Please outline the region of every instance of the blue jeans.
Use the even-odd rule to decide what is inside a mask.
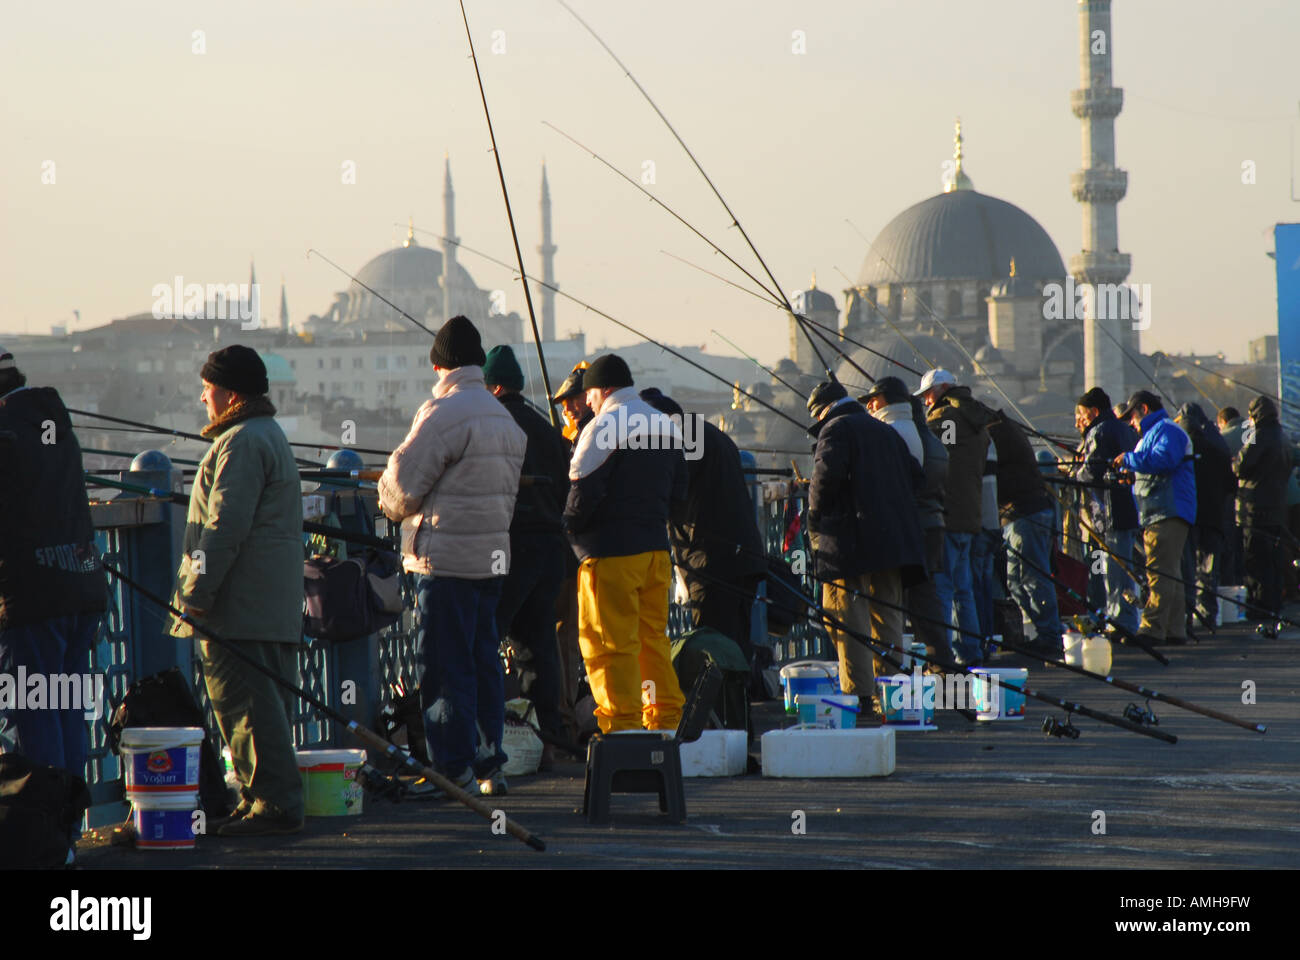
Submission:
[[[89,652],[101,618],[100,614],[83,614],[51,619],[0,631],[0,674],[5,674],[17,685],[19,667],[25,668],[26,676],[41,674],[45,676],[47,698],[52,691],[50,676],[56,674],[85,676],[90,670]],[[83,703],[83,709],[0,709],[0,739],[12,744],[13,751],[24,755],[35,764],[56,766],[84,778],[86,773],[88,726],[96,706]],[[15,685],[14,692],[25,700],[26,690],[18,691]],[[84,683],[77,684],[84,698]],[[106,703],[99,707],[107,711]]]
[[[1125,591],[1138,595],[1138,586],[1112,556],[1108,554],[1104,558],[1104,570],[1101,577],[1105,592],[1105,611],[1108,617],[1122,628],[1135,634],[1139,628],[1139,608],[1124,598]],[[1106,545],[1112,553],[1121,558],[1130,569],[1135,569],[1132,561],[1135,530],[1122,531],[1110,531],[1105,536]]]
[[[1007,571],[1008,588],[1012,598],[1034,624],[1037,632],[1036,646],[1054,648],[1059,658],[1061,650],[1062,627],[1059,616],[1055,585],[1042,571],[1051,571],[1051,547],[1053,539],[1054,510],[1047,510],[1020,517],[1003,526],[1003,538],[1008,548]]]
[[[1000,535],[997,531],[983,530],[973,536],[971,552],[972,583],[979,624],[979,632],[986,637],[994,634],[993,607],[994,575],[994,559],[1000,544]]]
[[[435,769],[452,780],[459,779],[471,766],[476,777],[484,780],[508,759],[501,748],[504,729],[504,686],[495,613],[504,578],[471,579],[421,576],[417,583],[417,605],[420,617],[415,650],[416,672],[427,737]],[[485,747],[479,753],[480,731]]]
[[[941,615],[945,621],[960,627],[963,632],[949,631],[950,643],[956,658],[964,664],[978,661],[980,657],[980,624],[973,588],[971,556],[973,534],[946,532],[946,569],[935,574],[935,588],[938,598]]]

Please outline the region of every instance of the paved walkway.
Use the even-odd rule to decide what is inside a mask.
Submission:
[[[686,782],[688,823],[671,826],[658,818],[655,797],[615,795],[612,826],[591,827],[578,815],[583,789],[583,764],[559,763],[551,774],[515,778],[500,807],[547,842],[547,852],[533,852],[456,803],[417,801],[392,804],[367,797],[362,817],[310,820],[300,836],[254,840],[204,839],[194,852],[145,852],[111,848],[103,835],[84,838],[78,852],[83,868],[491,868],[748,867],[803,868],[1295,868],[1300,860],[1300,680],[1300,629],[1266,641],[1238,625],[1188,648],[1163,648],[1174,662],[1165,669],[1137,650],[1118,648],[1113,674],[1270,727],[1265,736],[1155,702],[1160,728],[1180,737],[1174,746],[1078,717],[1080,740],[1048,739],[1039,728],[1047,707],[1032,700],[1023,723],[971,724],[955,713],[940,712],[937,732],[897,734],[897,770],[888,778],[864,780],[773,780],[755,776]],[[1031,686],[1115,715],[1137,697],[1060,669],[1030,670]],[[779,703],[755,707],[760,724],[770,728],[781,723]],[[1243,681],[1255,684],[1256,705],[1242,705]],[[805,812],[806,835],[793,834],[794,811]],[[1094,834],[1095,811],[1104,811],[1106,834]]]

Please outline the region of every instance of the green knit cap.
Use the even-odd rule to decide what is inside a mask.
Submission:
[[[484,381],[489,388],[498,385],[514,391],[522,391],[525,382],[525,378],[511,347],[507,345],[501,345],[493,348],[488,352],[483,367]]]

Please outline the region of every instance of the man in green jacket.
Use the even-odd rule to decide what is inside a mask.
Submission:
[[[193,480],[174,604],[257,663],[296,685],[298,645],[301,641],[303,590],[302,506],[300,481],[290,446],[274,417],[264,363],[251,347],[233,345],[210,354],[201,372],[203,391],[200,399],[211,422],[201,433],[213,442]],[[290,724],[294,700],[270,678],[217,644],[201,637],[200,644],[206,686],[220,730],[229,747],[243,797],[232,818],[216,830],[221,836],[253,836],[299,832],[303,824],[303,797]],[[192,628],[177,620],[171,629],[174,636],[192,636]]]

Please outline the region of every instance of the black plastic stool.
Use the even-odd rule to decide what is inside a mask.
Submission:
[[[722,672],[713,663],[697,679],[686,702],[678,729],[673,737],[645,731],[596,735],[589,741],[583,811],[589,823],[607,823],[610,815],[610,798],[612,793],[659,793],[659,809],[673,822],[680,823],[687,819],[680,758],[680,744],[698,740],[708,720],[710,708],[723,682]]]

